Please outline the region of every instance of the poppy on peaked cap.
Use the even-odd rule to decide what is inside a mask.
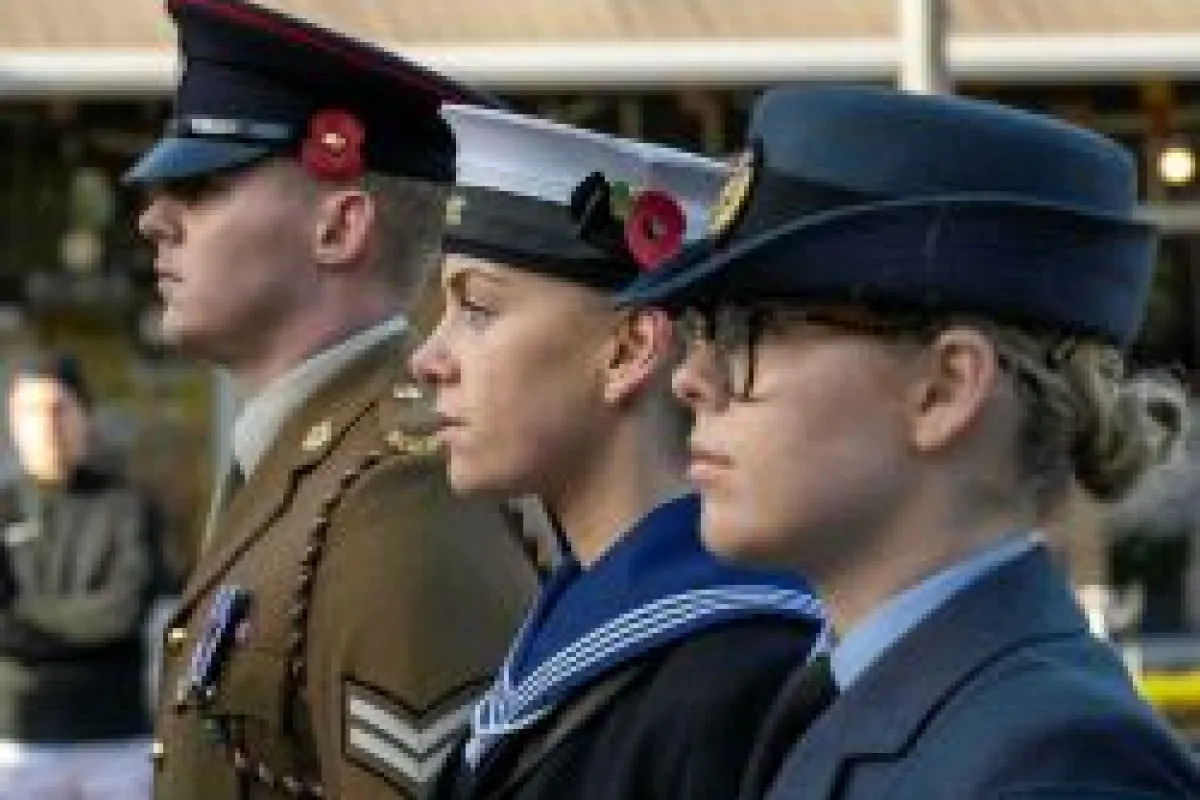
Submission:
[[[702,236],[708,212],[727,170],[715,160],[661,146],[623,139],[546,120],[496,109],[449,104],[442,109],[459,145],[455,186],[449,202],[444,245],[446,252],[482,258],[612,292],[675,256],[686,242]]]
[[[144,185],[246,166],[272,154],[297,156],[315,177],[352,178],[366,171],[448,182],[452,179],[455,150],[452,134],[437,112],[443,102],[492,104],[491,98],[379,48],[279,12],[240,0],[168,0],[167,9],[178,29],[183,69],[166,133],[124,176],[127,183]]]
[[[979,100],[845,86],[816,88],[784,87],[766,92],[755,106],[744,151],[716,203],[705,239],[658,272],[643,277],[620,295],[622,302],[677,307],[723,300],[735,302],[789,298],[799,301],[867,303],[925,311],[974,313],[1129,345],[1141,321],[1151,276],[1155,237],[1153,229],[1136,216],[1136,166],[1126,150],[1107,138],[1061,121]]]

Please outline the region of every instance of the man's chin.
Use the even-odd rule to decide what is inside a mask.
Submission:
[[[223,361],[213,347],[209,339],[200,331],[180,321],[169,320],[164,316],[158,335],[158,340],[161,346],[174,352],[188,357],[223,365]]]

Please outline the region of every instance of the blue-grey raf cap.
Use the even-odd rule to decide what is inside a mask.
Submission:
[[[784,88],[766,92],[755,108],[745,150],[711,216],[706,239],[660,270],[643,277],[621,294],[623,302],[677,307],[718,301],[741,302],[768,299],[876,304],[928,311],[976,313],[1129,345],[1140,325],[1152,272],[1155,232],[1136,216],[1136,167],[1123,147],[1097,134],[1057,120],[977,100],[858,87]]]

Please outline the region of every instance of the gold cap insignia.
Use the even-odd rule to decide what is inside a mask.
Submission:
[[[310,453],[324,448],[329,442],[332,436],[333,428],[331,421],[327,419],[313,425],[307,432],[301,444],[302,450]]]
[[[724,236],[737,222],[744,212],[751,195],[757,168],[755,150],[749,149],[740,154],[734,162],[732,170],[726,179],[710,211],[708,225],[708,234],[714,237]]]
[[[450,227],[456,227],[462,224],[463,211],[466,205],[466,200],[463,196],[456,194],[452,194],[447,200],[445,208],[445,224]]]

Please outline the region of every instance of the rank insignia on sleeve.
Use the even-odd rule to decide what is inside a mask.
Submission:
[[[454,691],[425,710],[416,710],[376,689],[348,678],[343,683],[344,694],[343,743],[347,759],[384,778],[394,785],[416,796],[421,796],[440,770],[444,761],[468,725],[478,686]]]

